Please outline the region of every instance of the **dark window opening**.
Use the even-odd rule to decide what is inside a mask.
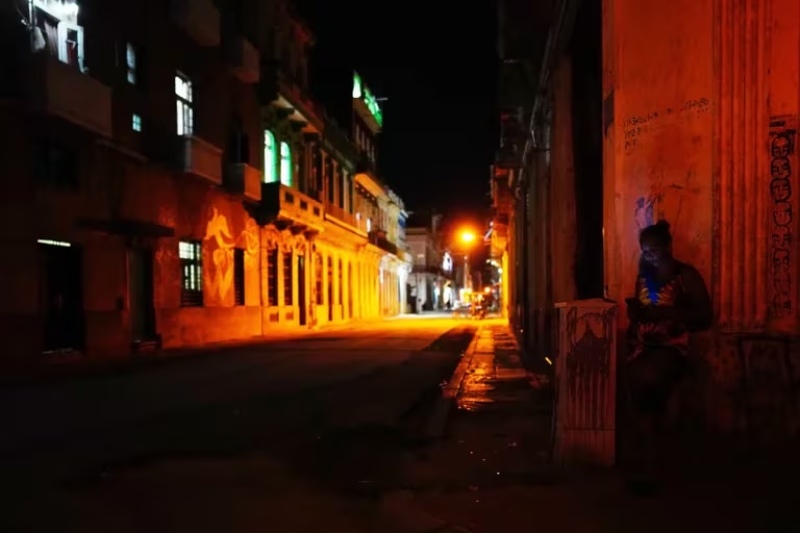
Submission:
[[[237,306],[245,306],[245,273],[244,250],[236,248],[234,252],[234,304]]]
[[[283,253],[283,278],[284,282],[283,299],[284,305],[289,306],[293,305],[293,275],[292,271],[293,255],[290,251],[289,253]]]
[[[64,189],[75,190],[79,189],[79,165],[78,154],[75,150],[48,140],[35,143],[34,148],[34,172],[39,182],[51,186]]]
[[[269,251],[267,264],[268,277],[267,281],[268,287],[268,306],[278,306],[278,253],[277,248]]]

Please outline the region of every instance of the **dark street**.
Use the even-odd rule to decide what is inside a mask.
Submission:
[[[320,530],[339,515],[350,515],[330,494],[342,491],[379,492],[378,483],[396,481],[391,454],[421,433],[425,421],[417,420],[415,407],[439,390],[439,383],[450,376],[475,329],[470,323],[435,317],[426,319],[405,318],[374,324],[365,329],[315,333],[300,338],[152,365],[142,371],[87,378],[45,386],[2,391],[2,437],[3,521],[12,521],[2,531],[40,531],[56,528],[62,531],[224,531],[254,531],[265,524],[248,513],[267,513],[272,531]]]

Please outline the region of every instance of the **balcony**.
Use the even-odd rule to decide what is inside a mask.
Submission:
[[[214,47],[220,45],[220,14],[212,0],[170,0],[170,9],[173,22],[201,46]]]
[[[260,77],[260,59],[259,52],[250,41],[242,37],[234,37],[226,45],[226,54],[229,66],[235,75],[244,83],[252,84],[258,82]]]
[[[177,154],[179,167],[186,173],[201,177],[217,185],[222,185],[222,151],[218,148],[199,138],[194,136],[179,136]]]
[[[76,66],[71,66],[48,54],[42,53],[34,55],[31,59],[31,68],[29,72],[29,94],[34,107],[46,113],[57,116],[105,137],[112,137],[112,92],[110,88],[86,74],[82,73]]]
[[[437,266],[429,265],[412,265],[412,273],[417,274],[429,274],[437,276],[444,276],[444,272],[441,267]]]
[[[257,215],[260,224],[274,223],[280,229],[289,229],[295,233],[306,232],[318,233],[323,230],[324,224],[323,205],[297,190],[280,183],[262,183],[262,200]]]
[[[229,163],[226,175],[226,188],[231,192],[235,194],[239,194],[250,200],[257,202],[261,201],[262,193],[261,185],[262,179],[262,173],[257,169],[245,163]]]
[[[334,204],[325,202],[325,210],[326,220],[330,217],[337,219],[337,220],[355,228],[359,228],[358,222],[353,214]]]
[[[369,235],[369,242],[373,244],[382,250],[393,255],[397,256],[399,251],[397,245],[392,242],[385,237],[385,232],[381,231],[375,231]]]

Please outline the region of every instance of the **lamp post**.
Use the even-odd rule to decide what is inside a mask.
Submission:
[[[463,244],[467,251],[464,256],[464,289],[471,289],[471,279],[469,273],[469,250],[475,242],[477,238],[474,232],[467,230],[461,232],[459,237],[462,244]]]

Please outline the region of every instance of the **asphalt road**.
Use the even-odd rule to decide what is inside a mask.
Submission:
[[[366,504],[394,477],[396,450],[408,446],[425,424],[427,402],[454,370],[474,331],[473,323],[440,318],[390,320],[356,329],[322,333],[149,365],[145,369],[0,390],[0,531],[116,531],[367,531],[371,506]]]

